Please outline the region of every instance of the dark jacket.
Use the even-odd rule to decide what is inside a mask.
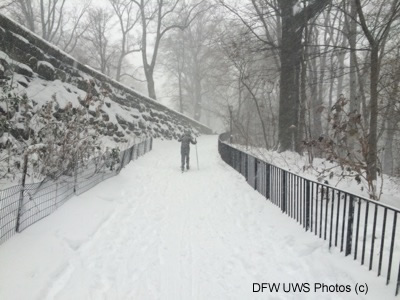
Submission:
[[[177,140],[180,142],[181,142],[181,153],[184,154],[189,154],[190,150],[190,143],[195,144],[197,144],[197,141],[192,139],[191,135],[190,134],[186,134]]]

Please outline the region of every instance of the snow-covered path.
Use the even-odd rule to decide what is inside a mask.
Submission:
[[[200,137],[198,146],[200,163],[200,171],[196,167],[195,147],[191,151],[192,170],[182,175],[179,169],[179,143],[172,141],[155,141],[153,151],[127,166],[120,175],[110,179],[84,194],[69,201],[56,212],[8,241],[0,247],[0,299],[183,299],[379,299],[394,299],[394,288],[384,286],[384,280],[352,260],[336,253],[329,253],[325,243],[308,233],[249,187],[241,176],[220,160],[217,150],[217,136]],[[310,283],[310,293],[285,293],[280,286],[280,292],[253,293],[253,284],[262,282],[279,283]],[[330,293],[314,292],[314,283],[351,285],[351,293]],[[368,284],[369,291],[367,297],[357,296],[353,290],[356,283]]]

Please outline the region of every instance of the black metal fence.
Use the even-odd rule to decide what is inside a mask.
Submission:
[[[92,159],[83,166],[79,166],[69,174],[61,176],[56,180],[45,180],[39,183],[14,186],[0,191],[0,244],[1,244],[16,233],[21,231],[50,214],[74,195],[79,195],[90,189],[99,183],[109,178],[118,174],[122,168],[126,166],[130,161],[134,160],[152,150],[152,138],[148,138],[119,153],[119,160],[111,156],[114,154],[108,152],[101,156]]]
[[[393,278],[396,282],[395,295],[399,295],[400,287],[400,226],[398,220],[400,210],[378,202],[360,197],[321,183],[309,180],[263,161],[253,156],[235,148],[226,143],[229,138],[229,133],[224,133],[219,136],[218,148],[222,159],[245,177],[247,182],[256,190],[276,205],[280,207],[281,211],[297,221],[306,231],[310,231],[320,238],[328,241],[330,247],[336,247],[347,256],[352,255],[355,260],[359,260],[362,265],[366,265],[369,270],[375,270],[379,276],[385,276],[387,285]]]

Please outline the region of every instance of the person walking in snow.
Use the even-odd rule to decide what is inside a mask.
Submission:
[[[189,170],[189,165],[190,157],[189,159],[190,149],[190,143],[195,144],[197,144],[197,140],[192,138],[192,137],[189,130],[185,130],[184,135],[179,138],[178,141],[181,142],[181,168],[182,172],[183,172],[185,168],[185,160],[186,162],[186,169]]]

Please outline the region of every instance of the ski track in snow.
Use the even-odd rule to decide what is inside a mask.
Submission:
[[[29,255],[30,244],[42,242],[29,236],[41,235],[51,246],[35,260],[26,261],[16,265],[15,275],[21,285],[9,284],[12,279],[7,276],[7,268],[0,270],[0,299],[223,299],[372,299],[381,298],[390,299],[394,297],[394,286],[385,287],[384,280],[352,260],[336,253],[331,254],[323,241],[308,233],[247,185],[243,177],[221,161],[218,154],[216,136],[200,137],[198,146],[200,170],[196,167],[196,148],[191,146],[191,170],[182,174],[179,167],[180,160],[179,143],[172,141],[155,141],[153,151],[127,166],[119,175],[102,183],[87,193],[72,199],[52,215],[13,238],[0,247],[0,261],[4,258],[18,260],[18,255]],[[252,289],[255,282],[267,282],[284,283],[297,282],[341,284],[369,283],[369,295],[363,298],[355,294],[325,293],[253,293]],[[108,205],[89,232],[78,238],[76,228],[85,231],[88,220],[83,218],[63,217],[63,212],[81,210],[89,199],[99,201],[99,205]],[[64,250],[57,257],[58,264],[45,264],[47,256],[52,256],[52,248]],[[36,288],[20,289],[23,284],[33,280]],[[27,249],[13,255],[13,249],[24,244]]]

